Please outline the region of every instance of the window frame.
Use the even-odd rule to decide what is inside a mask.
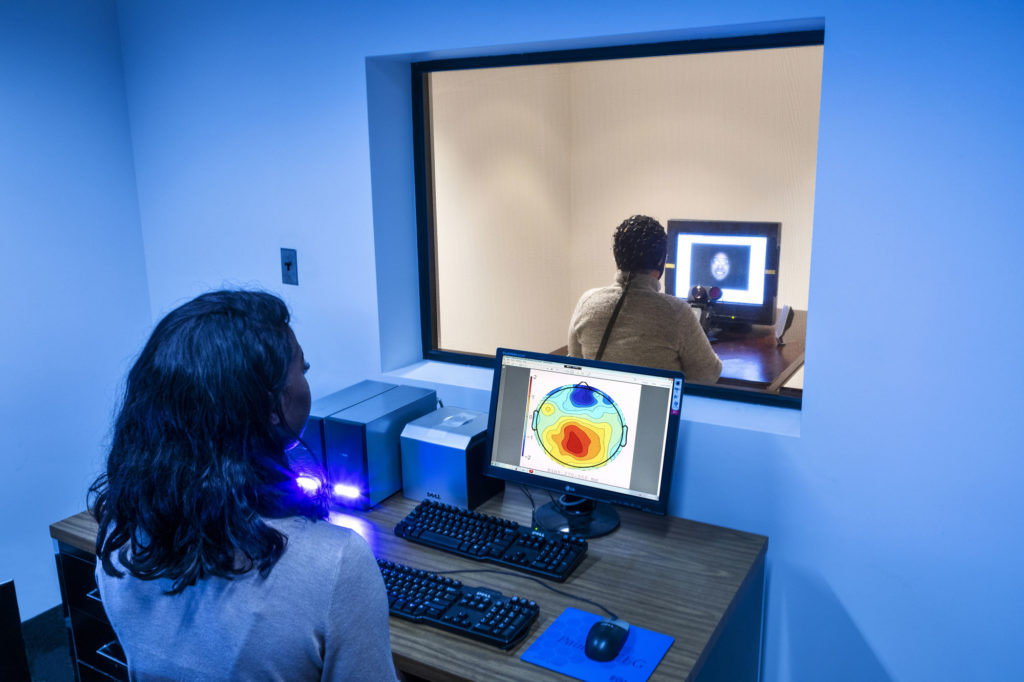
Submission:
[[[701,38],[497,55],[415,61],[410,63],[411,77],[414,175],[419,297],[422,355],[425,360],[492,368],[495,356],[468,352],[438,349],[438,297],[435,234],[436,218],[433,205],[434,190],[432,172],[428,79],[430,72],[595,61],[618,59],[824,45],[824,28],[725,37]],[[779,388],[779,393],[768,393],[762,389],[733,384],[723,385],[687,384],[686,393],[713,398],[799,409],[802,405],[802,389]]]

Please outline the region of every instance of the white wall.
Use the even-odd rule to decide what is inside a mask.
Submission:
[[[557,66],[544,66],[435,72],[430,78],[438,289],[438,348],[492,354],[499,345],[550,351],[565,345],[571,294],[568,285],[571,180],[570,176],[572,111],[568,70]]]
[[[349,52],[366,39],[352,34],[366,31],[343,4],[313,2],[287,9],[272,3],[197,3],[119,3],[128,99],[151,304],[154,320],[204,290],[226,286],[259,287],[281,295],[291,308],[293,328],[312,367],[309,378],[314,398],[354,382],[380,367],[372,228],[371,224],[363,61]],[[281,284],[280,255],[281,247],[296,248],[300,281],[297,287]],[[380,277],[394,278],[393,259],[386,259]]]
[[[766,221],[782,223],[778,302],[807,311],[820,96],[822,47],[799,47],[589,62],[572,65],[573,137],[571,210],[572,290],[578,293],[611,282],[615,271],[611,250],[611,231],[622,219],[637,212],[651,215],[666,225],[669,219]]]
[[[0,3],[0,238],[5,254],[0,280],[4,303],[0,325],[0,580],[14,578],[23,619],[59,604],[60,597],[48,525],[85,508],[87,487],[99,471],[121,381],[149,328],[149,307],[129,141],[117,26],[113,2],[13,0]]]

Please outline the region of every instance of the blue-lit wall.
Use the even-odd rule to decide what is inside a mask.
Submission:
[[[14,577],[22,615],[25,619],[60,602],[49,524],[84,509],[87,484],[100,469],[115,400],[123,376],[148,331],[150,317],[115,9],[113,1],[3,0],[0,9],[0,283],[0,581]]]
[[[824,16],[826,30],[804,410],[788,419],[766,410],[719,410],[697,402],[684,429],[675,510],[683,516],[770,535],[764,680],[1018,680],[1024,672],[1015,644],[1024,628],[1022,513],[1022,356],[1015,343],[1024,330],[1017,299],[1024,242],[1018,199],[1024,180],[1020,118],[1024,62],[1014,46],[1024,22],[1014,3],[754,2],[640,2],[398,3],[189,1],[118,4],[127,114],[116,106],[117,27],[104,4],[64,0],[51,11],[63,40],[35,42],[53,30],[36,10],[34,34],[0,42],[0,73],[35,80],[56,99],[73,85],[89,90],[54,118],[45,100],[25,127],[32,136],[19,157],[0,154],[0,220],[41,263],[28,292],[3,279],[18,316],[3,328],[4,381],[3,440],[18,445],[0,456],[4,551],[0,565],[38,595],[26,616],[58,602],[49,556],[9,559],[7,552],[29,553],[50,522],[78,508],[106,426],[109,388],[123,370],[116,359],[139,343],[139,316],[159,316],[176,302],[212,285],[259,284],[283,292],[295,310],[295,327],[311,361],[314,396],[416,359],[415,273],[410,267],[411,158],[402,108],[401,56],[367,62],[365,57],[577,38]],[[48,203],[6,192],[36,148],[51,152],[30,160],[47,172]],[[77,147],[59,156],[57,146],[68,127],[118,159],[108,168]],[[278,285],[278,248],[299,249],[300,287]],[[44,471],[58,471],[46,506],[14,498]],[[108,258],[106,302],[77,290],[93,281],[93,258]],[[114,254],[84,236],[83,221],[95,230],[120,230]],[[80,357],[80,338],[105,340],[100,362]],[[66,87],[29,66],[35,58],[58,66]],[[54,435],[50,409],[72,427]],[[131,192],[130,130],[138,197]],[[49,330],[74,328],[74,344]],[[74,44],[89,52],[89,59],[71,59]],[[34,230],[21,226],[29,212],[39,219]],[[39,380],[54,365],[60,379]]]

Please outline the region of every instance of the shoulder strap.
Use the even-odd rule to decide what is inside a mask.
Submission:
[[[626,280],[624,284],[622,293],[619,298],[613,311],[605,331],[595,358],[595,360],[601,360],[608,342],[612,329],[623,304],[624,300],[634,276],[634,273],[630,272],[627,276]]]

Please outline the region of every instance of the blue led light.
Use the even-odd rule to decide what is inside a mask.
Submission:
[[[322,487],[322,482],[316,478],[308,476],[300,476],[296,478],[296,482],[300,488],[308,494],[315,494]]]
[[[336,496],[352,499],[360,497],[361,493],[360,489],[358,487],[339,483],[334,486],[333,491]]]

